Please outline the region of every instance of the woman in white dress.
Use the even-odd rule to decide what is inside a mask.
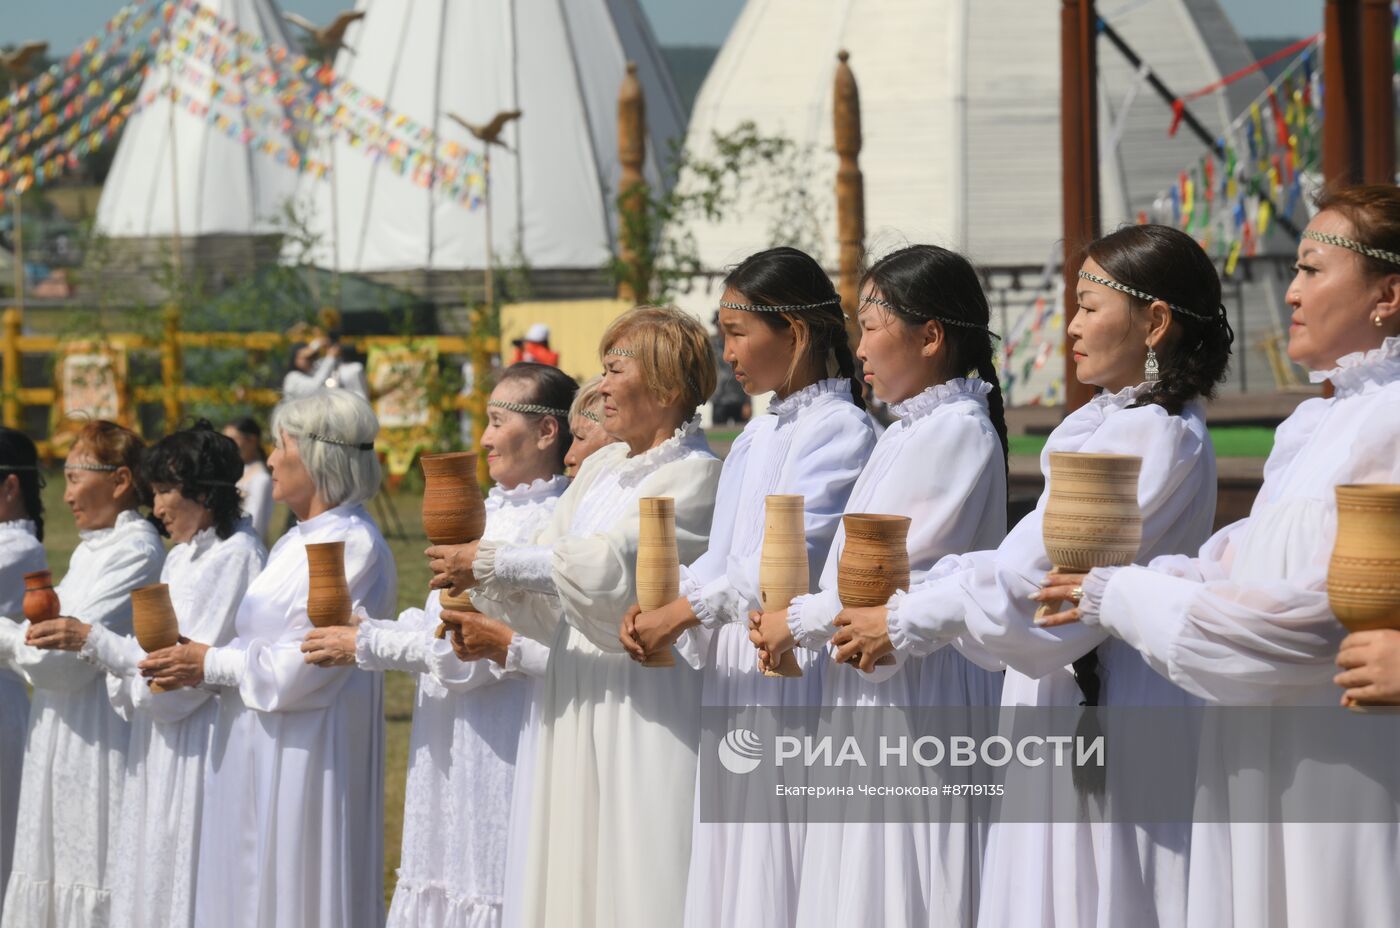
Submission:
[[[278,446],[270,458],[275,498],[287,505],[300,521],[276,543],[262,572],[248,588],[234,622],[235,638],[225,646],[190,641],[151,655],[141,664],[142,672],[163,687],[203,685],[219,693],[219,712],[209,756],[199,848],[195,925],[237,928],[308,926],[375,928],[383,923],[383,727],[382,675],[307,666],[300,648],[311,626],[305,603],[309,587],[306,544],[343,541],[346,578],[353,607],[369,614],[387,614],[396,600],[396,574],[391,554],[362,503],[378,491],[381,469],[372,447],[378,424],[367,402],[348,391],[326,391],[280,404],[272,416]]]
[[[1141,559],[1191,549],[1209,533],[1215,511],[1215,465],[1201,401],[1225,375],[1232,337],[1220,305],[1220,282],[1211,260],[1189,236],[1165,226],[1126,227],[1089,245],[1081,271],[1077,311],[1069,327],[1079,380],[1102,389],[1089,403],[1069,415],[1048,438],[1041,460],[1048,487],[1051,452],[1120,453],[1142,457],[1138,494],[1144,520]],[[1047,493],[996,549],[947,557],[906,595],[897,594],[886,608],[848,610],[842,618],[865,653],[930,654],[950,643],[981,649],[1008,664],[1002,706],[1191,705],[1196,700],[1149,669],[1133,651],[1085,628],[1071,632],[1036,627],[1031,597],[1049,564],[1041,536]],[[1184,925],[1189,837],[1188,824],[998,822],[990,831],[978,924],[992,926]]]
[[[680,561],[697,558],[706,548],[720,463],[710,452],[693,412],[715,388],[714,363],[705,329],[693,318],[673,308],[639,307],[615,319],[602,338],[604,428],[620,440],[591,455],[560,502],[549,527],[532,546],[483,541],[474,551],[469,574],[442,575],[434,584],[478,585],[482,594],[507,606],[502,616],[515,630],[553,647],[541,697],[543,720],[534,762],[535,783],[521,914],[513,920],[526,925],[644,926],[679,925],[684,902],[699,724],[700,675],[682,661],[667,669],[642,667],[628,658],[618,637],[619,620],[635,602],[635,561],[639,530],[639,498],[672,496]]]
[[[899,419],[879,439],[846,504],[845,512],[905,515],[911,518],[907,546],[913,583],[948,553],[996,545],[1006,529],[1006,437],[985,296],[973,266],[962,256],[935,246],[915,245],[893,253],[872,265],[862,287],[860,359],[875,393]],[[967,823],[810,823],[807,829],[797,909],[797,923],[874,924],[967,924],[975,907],[984,829]],[[762,614],[755,637],[771,658],[796,645],[832,653],[839,662],[826,668],[822,704],[829,706],[996,705],[1001,691],[1000,666],[980,667],[952,649],[925,660],[901,660],[871,676],[841,662],[860,655],[848,648],[834,621],[841,610],[836,578],[845,531],[838,529],[824,568],[818,593],[796,599],[788,611]]]
[[[544,667],[548,647],[514,634],[497,620],[442,610],[439,591],[432,590],[423,608],[406,609],[395,621],[369,619],[354,628],[312,629],[303,647],[308,662],[329,666],[354,663],[368,671],[397,670],[417,674],[417,689],[409,747],[401,859],[387,923],[396,928],[494,928],[500,924],[514,772],[531,682],[521,665]],[[578,387],[568,375],[550,366],[526,363],[507,368],[491,394],[482,445],[495,484],[487,494],[485,538],[506,543],[530,543],[546,525],[569,480],[560,474],[569,443],[568,408]],[[467,623],[476,648],[469,661],[460,660],[452,644],[467,652],[461,629]],[[434,631],[445,617],[456,625],[454,643],[435,639]],[[501,610],[483,599],[478,606],[489,616]],[[450,549],[433,547],[426,552],[432,558],[450,553]]]
[[[127,772],[107,871],[112,894],[111,924],[175,928],[189,926],[196,911],[194,893],[206,757],[217,708],[209,691],[188,689],[154,693],[137,669],[146,654],[134,637],[118,635],[102,625],[73,623],[64,639],[51,639],[47,647],[72,651],[107,672],[107,692],[116,713],[133,727],[127,753]],[[233,443],[202,421],[190,429],[171,434],[146,451],[142,469],[154,495],[153,513],[175,545],[165,559],[160,581],[166,584],[183,634],[223,643],[232,638],[233,620],[245,590],[261,569],[267,553],[242,514],[235,482],[242,466]]]
[[[250,517],[255,535],[261,540],[265,540],[273,505],[271,478],[268,472],[262,442],[262,429],[258,422],[249,416],[228,424],[223,433],[236,443],[243,465],[242,474],[238,481],[237,487],[243,499],[243,511]]]
[[[12,639],[22,634],[24,574],[48,568],[42,542],[43,528],[42,477],[39,470],[37,450],[31,438],[19,431],[0,426],[0,631]],[[29,697],[24,681],[10,669],[8,660],[0,659],[0,914],[4,909],[4,888],[10,872],[29,710]]]
[[[1160,557],[1142,566],[1051,576],[1042,595],[1046,602],[1081,596],[1078,606],[1051,617],[1050,623],[1077,620],[1138,650],[1159,673],[1208,702],[1231,705],[1335,706],[1339,693],[1331,675],[1344,630],[1331,614],[1326,593],[1327,568],[1335,536],[1337,485],[1400,482],[1400,239],[1400,189],[1387,185],[1344,189],[1323,194],[1298,246],[1297,273],[1285,296],[1293,312],[1288,355],[1311,370],[1314,382],[1331,381],[1335,396],[1306,400],[1279,428],[1250,517],[1219,530],[1194,556]],[[1198,823],[1193,827],[1187,922],[1193,925],[1284,928],[1315,925],[1390,926],[1400,921],[1400,885],[1395,878],[1400,829],[1393,821],[1346,824],[1256,820]],[[1361,771],[1332,757],[1317,757],[1282,727],[1269,735],[1274,763],[1267,772],[1274,808],[1287,808],[1290,789],[1321,789],[1390,814],[1395,798]],[[1228,780],[1252,774],[1232,765],[1229,744],[1200,766],[1198,790],[1229,804]],[[1340,678],[1362,698],[1370,674]]]
[[[121,805],[130,728],[111,707],[102,670],[75,654],[39,647],[68,637],[78,624],[103,625],[119,636],[131,632],[130,591],[158,581],[165,553],[156,529],[136,508],[150,498],[141,476],[142,439],[123,427],[99,419],[84,426],[65,462],[65,498],[83,539],[70,558],[68,571],[56,589],[64,617],[29,627],[27,634],[11,623],[0,623],[0,658],[8,658],[33,691],[12,869],[6,895],[3,928],[94,928],[110,924],[109,842]]]
[[[828,276],[810,256],[786,246],[752,255],[727,275],[718,313],[726,359],[748,395],[776,394],[767,415],[751,419],[723,462],[708,551],[682,572],[681,597],[667,607],[635,616],[635,633],[622,632],[634,659],[641,660],[674,642],[702,668],[704,706],[820,706],[826,656],[803,649],[798,656],[801,678],[768,677],[760,670],[748,633],[748,615],[761,607],[758,578],[767,494],[802,494],[810,581],[818,579],[850,491],[875,441],[874,430],[863,409],[840,302]],[[686,904],[687,926],[781,926],[794,924],[805,822],[701,824],[699,795],[704,786],[698,786]]]

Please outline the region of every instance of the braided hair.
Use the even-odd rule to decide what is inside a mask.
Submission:
[[[43,540],[44,523],[41,491],[44,485],[43,475],[39,470],[37,449],[33,441],[23,432],[7,427],[0,427],[0,482],[13,475],[18,479],[21,497],[26,516],[35,523],[36,534],[39,541]]]
[[[209,420],[199,419],[190,427],[170,434],[146,450],[142,466],[146,482],[150,485],[175,486],[184,498],[197,502],[211,512],[217,536],[225,540],[233,534],[242,516],[241,494],[236,485],[243,472],[243,464],[235,441],[215,430]]]

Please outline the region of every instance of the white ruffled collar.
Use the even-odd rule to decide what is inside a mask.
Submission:
[[[37,536],[36,525],[32,520],[24,519],[15,519],[17,520],[0,521],[0,533],[8,533],[27,534],[33,536]]]
[[[79,534],[81,543],[93,546],[101,546],[109,542],[118,530],[137,522],[146,522],[145,518],[137,509],[128,509],[119,513],[113,525],[107,528],[81,531]]]
[[[987,403],[986,398],[993,388],[990,384],[978,378],[956,378],[929,387],[920,393],[908,399],[890,406],[890,412],[899,419],[911,419],[926,415],[945,403],[959,399],[968,399],[976,401],[985,407]]]
[[[488,492],[486,503],[489,508],[507,505],[522,505],[559,496],[566,490],[571,480],[566,475],[557,474],[507,489],[504,489],[498,485],[492,487]]]
[[[648,474],[664,464],[677,460],[695,451],[708,451],[708,444],[700,427],[700,417],[696,415],[676,429],[672,436],[654,447],[636,455],[623,457],[614,468],[623,479]]]
[[[304,537],[310,534],[319,532],[325,529],[334,527],[337,523],[347,520],[361,510],[360,504],[343,503],[305,521],[298,522],[293,529],[299,535]]]
[[[1110,393],[1105,390],[1101,390],[1090,399],[1089,404],[1102,409],[1115,408],[1125,408],[1138,400],[1140,396],[1148,390],[1148,386],[1145,382],[1136,385],[1125,387],[1116,392]]]
[[[1368,385],[1381,385],[1400,379],[1400,336],[1386,337],[1379,347],[1365,352],[1358,351],[1345,355],[1338,359],[1336,368],[1326,371],[1314,371],[1309,373],[1309,379],[1313,384],[1331,380],[1337,396],[1346,396],[1362,392]]]
[[[849,401],[851,394],[851,381],[847,378],[832,378],[818,381],[770,404],[767,413],[781,417],[791,417],[804,408],[827,396],[833,396]]]

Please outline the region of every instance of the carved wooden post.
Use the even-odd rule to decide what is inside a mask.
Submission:
[[[835,146],[839,161],[836,183],[837,215],[840,256],[838,288],[846,315],[848,332],[853,343],[858,339],[856,317],[859,307],[859,275],[864,253],[865,217],[864,210],[863,177],[858,164],[858,158],[862,145],[859,96],[857,84],[848,62],[850,54],[844,49],[839,52],[834,84],[834,124]]]
[[[619,210],[618,225],[619,257],[622,267],[618,288],[618,299],[634,302],[645,302],[649,299],[650,279],[637,248],[647,248],[650,242],[639,242],[637,237],[652,234],[646,225],[645,214],[643,165],[645,156],[645,102],[635,63],[628,61],[618,100],[618,141],[621,175],[617,201]]]
[[[1323,52],[1324,111],[1323,132],[1323,174],[1325,182],[1333,184],[1348,184],[1356,182],[1361,174],[1361,154],[1357,130],[1361,116],[1360,68],[1357,31],[1359,15],[1355,0],[1327,0],[1324,17],[1325,29]]]
[[[1094,390],[1077,379],[1067,331],[1077,304],[1077,256],[1081,249],[1098,236],[1100,231],[1096,73],[1097,18],[1093,0],[1062,0],[1061,19],[1061,110],[1063,227],[1064,249],[1063,271],[1065,336],[1065,408],[1067,413],[1087,403]]]
[[[1363,129],[1361,175],[1363,181],[1372,184],[1393,184],[1395,180],[1395,132],[1394,49],[1393,44],[1394,22],[1389,0],[1363,0],[1358,30],[1360,50],[1361,117],[1359,124]]]
[[[164,328],[161,356],[163,402],[165,418],[165,429],[168,435],[179,427],[182,407],[179,393],[183,377],[182,351],[179,344],[180,312],[179,307],[173,304],[166,307],[163,314]]]
[[[3,365],[3,381],[0,385],[0,391],[3,395],[3,424],[8,428],[19,429],[21,424],[21,405],[19,401],[19,392],[21,385],[21,356],[19,341],[22,331],[22,314],[18,308],[7,308],[3,315],[3,330],[0,334],[0,361]]]

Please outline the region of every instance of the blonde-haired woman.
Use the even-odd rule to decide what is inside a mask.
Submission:
[[[619,439],[590,455],[559,504],[550,525],[532,546],[480,542],[468,575],[435,578],[437,584],[477,585],[481,593],[508,606],[502,618],[522,633],[553,646],[542,695],[543,719],[534,763],[534,795],[522,897],[506,899],[505,921],[524,925],[627,926],[680,924],[685,892],[699,723],[700,675],[682,662],[669,669],[646,668],[630,660],[618,639],[618,622],[636,600],[634,572],[641,498],[663,496],[675,499],[676,536],[682,563],[693,559],[706,549],[720,464],[711,453],[693,413],[715,388],[714,362],[706,332],[696,320],[673,308],[639,307],[616,319],[601,339],[603,430]]]

